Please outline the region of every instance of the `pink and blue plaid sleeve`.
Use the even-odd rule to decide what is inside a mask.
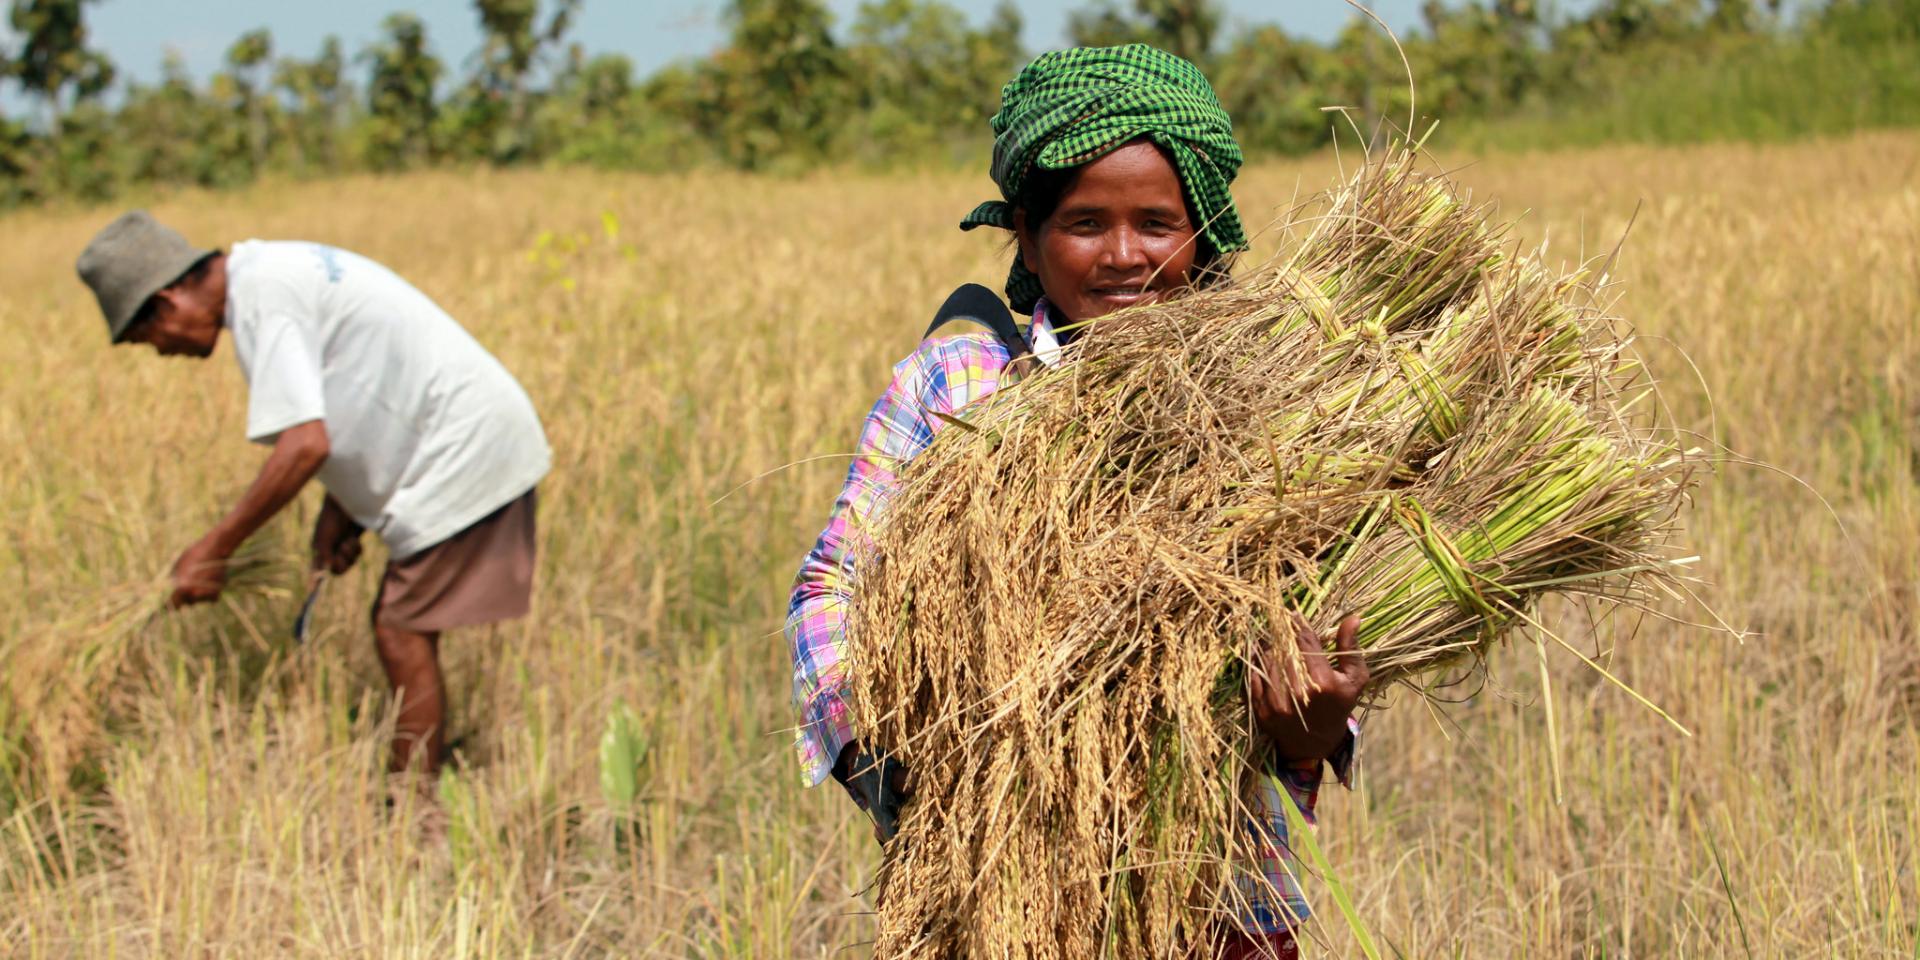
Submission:
[[[794,663],[793,699],[801,717],[796,742],[805,784],[814,786],[829,776],[842,748],[855,737],[842,694],[848,671],[845,626],[853,579],[852,557],[871,530],[894,486],[897,468],[929,445],[941,424],[933,413],[949,413],[992,391],[1006,362],[1005,350],[985,337],[974,335],[931,341],[896,366],[893,380],[866,417],[846,480],[822,533],[802,563],[791,594],[785,631]]]
[[[1261,780],[1250,827],[1255,847],[1255,863],[1237,875],[1239,926],[1248,935],[1275,934],[1298,926],[1312,914],[1301,885],[1302,874],[1289,841],[1289,824],[1276,787],[1284,788],[1309,825],[1316,823],[1315,810],[1323,773],[1321,763],[1280,767],[1271,780]],[[1349,786],[1360,727],[1356,719],[1348,718],[1348,737],[1325,763],[1341,784]]]

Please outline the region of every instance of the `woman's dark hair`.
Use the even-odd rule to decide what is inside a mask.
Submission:
[[[1037,166],[1031,169],[1013,203],[1014,207],[1025,212],[1025,221],[1030,231],[1050,217],[1057,209],[1079,168],[1073,167],[1056,169]],[[1208,237],[1183,183],[1182,196],[1190,223],[1194,224],[1196,251],[1191,275],[1194,287],[1210,286],[1226,280],[1230,264],[1222,262],[1221,256]],[[1151,142],[1171,166],[1176,162],[1166,148],[1144,137],[1130,142]]]

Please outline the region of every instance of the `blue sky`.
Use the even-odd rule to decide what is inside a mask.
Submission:
[[[157,77],[165,49],[172,48],[182,54],[194,76],[203,79],[218,66],[226,47],[242,32],[263,26],[273,33],[276,55],[312,56],[326,35],[338,34],[351,54],[377,38],[379,22],[391,11],[407,8],[427,21],[435,53],[458,67],[478,47],[479,37],[469,0],[328,0],[319,3],[264,0],[102,0],[87,7],[93,44],[105,50],[125,76],[148,82]],[[631,57],[643,75],[676,58],[703,56],[722,41],[721,0],[586,0],[572,37],[590,52],[618,51]],[[1223,0],[1231,26],[1275,22],[1293,33],[1319,38],[1331,37],[1354,11],[1340,0]],[[1026,18],[1026,45],[1034,51],[1062,43],[1067,12],[1087,5],[1086,0],[1037,0],[1019,4]],[[1400,32],[1417,23],[1419,0],[1373,0],[1374,11]],[[980,24],[992,8],[994,0],[947,0]],[[828,0],[841,27],[849,23],[859,6],[859,0]]]

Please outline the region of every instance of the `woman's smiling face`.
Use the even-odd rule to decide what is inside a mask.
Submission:
[[[1022,261],[1039,279],[1047,298],[1067,321],[1091,320],[1130,305],[1153,302],[1186,285],[1198,251],[1196,226],[1189,215],[1180,180],[1172,164],[1152,142],[1135,141],[1072,171],[1056,207],[1036,224],[1028,222],[1026,209],[1015,210],[1015,224]]]

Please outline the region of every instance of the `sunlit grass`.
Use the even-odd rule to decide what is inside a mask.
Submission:
[[[101,732],[75,739],[56,762],[21,736],[0,744],[0,954],[26,956],[860,956],[876,852],[846,797],[797,787],[781,619],[789,577],[832,500],[860,418],[945,292],[967,279],[998,285],[1004,250],[953,225],[990,187],[982,176],[671,179],[532,172],[354,179],[162,198],[153,209],[203,243],[290,236],[342,244],[386,262],[441,301],[519,376],[544,414],[556,466],[542,490],[542,572],[531,618],[446,638],[463,768],[429,796],[391,789],[382,774],[387,706],[365,623],[379,555],[325,593],[306,649],[286,640],[300,585],[135,625],[98,706]],[[1510,650],[1443,724],[1411,701],[1368,720],[1360,787],[1324,795],[1319,840],[1383,953],[1420,956],[1742,956],[1742,930],[1755,956],[1911,956],[1920,940],[1914,837],[1920,836],[1920,482],[1916,479],[1920,354],[1920,137],[1887,135],[1773,148],[1621,149],[1481,161],[1460,175],[1570,259],[1608,250],[1639,211],[1615,272],[1674,413],[1708,439],[1779,469],[1724,465],[1689,516],[1706,595],[1750,640],[1648,620],[1556,623],[1696,734],[1689,739],[1586,669],[1559,669],[1554,690],[1565,802],[1556,805],[1533,650]],[[110,210],[17,213],[0,222],[0,318],[10,349],[0,387],[0,671],[68,672],[107,590],[160,572],[240,490],[263,454],[243,442],[245,388],[226,350],[202,365],[110,349],[70,263]],[[1328,159],[1251,170],[1238,191],[1251,221],[1332,179]],[[621,702],[647,745],[631,800],[602,788],[602,741]],[[267,548],[297,563],[317,493],[262,535]],[[1360,956],[1321,882],[1308,881],[1337,956]],[[72,646],[25,642],[57,626],[77,631]]]

